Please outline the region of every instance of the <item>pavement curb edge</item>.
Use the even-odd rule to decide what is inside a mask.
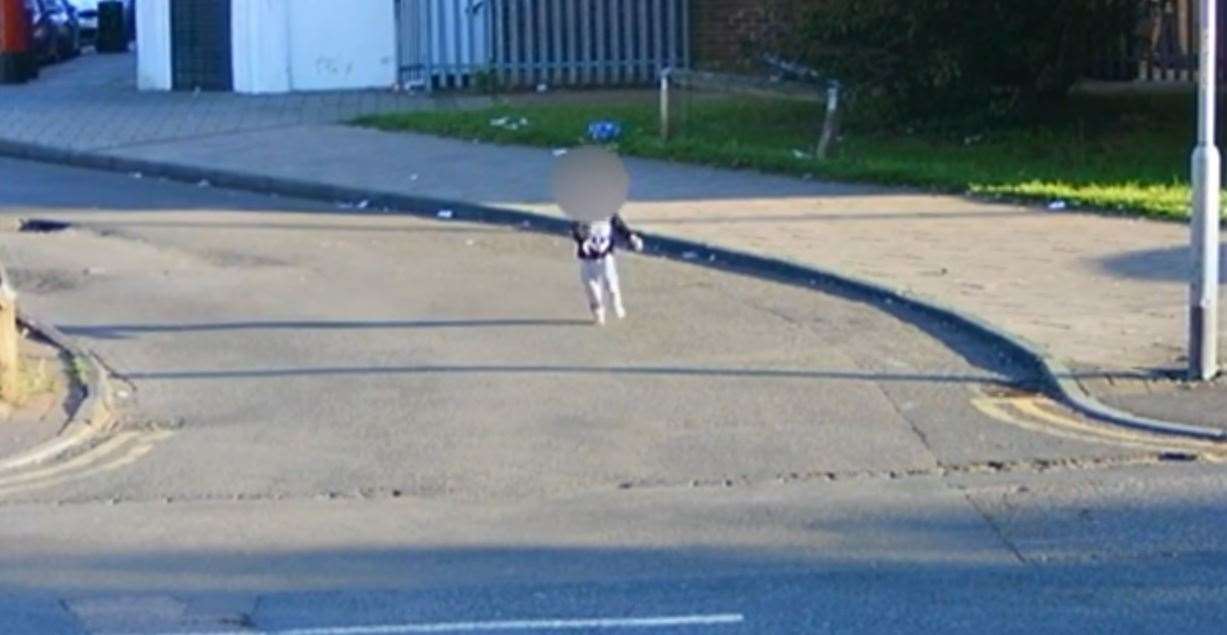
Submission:
[[[69,355],[74,362],[79,360],[84,366],[79,378],[85,393],[84,398],[69,418],[60,434],[73,431],[78,428],[87,427],[97,432],[106,431],[115,420],[111,389],[107,371],[97,359],[95,355],[82,347],[51,324],[19,308],[17,318],[20,324],[44,338]]]

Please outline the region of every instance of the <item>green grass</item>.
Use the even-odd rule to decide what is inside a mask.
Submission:
[[[753,99],[690,99],[680,110],[679,134],[667,144],[659,140],[656,105],[652,102],[609,104],[502,105],[477,111],[418,112],[367,117],[355,123],[385,130],[412,131],[499,143],[559,147],[582,143],[588,122],[601,117],[622,122],[625,134],[616,146],[623,154],[838,180],[913,186],[1001,198],[1044,201],[1061,200],[1073,207],[1177,219],[1188,217],[1188,164],[1194,132],[1193,98],[1189,95],[1121,96],[1081,96],[1028,120],[974,127],[966,123],[940,131],[917,132],[849,119],[843,139],[831,158],[823,162],[804,154],[817,136],[813,106],[794,102]],[[527,119],[528,124],[515,130],[490,125],[493,118]]]

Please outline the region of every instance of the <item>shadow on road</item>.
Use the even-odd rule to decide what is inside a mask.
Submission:
[[[1161,249],[1127,252],[1103,260],[1098,263],[1104,271],[1118,278],[1128,278],[1160,282],[1177,282],[1189,280],[1193,269],[1193,258],[1189,246],[1181,246]],[[1220,267],[1227,272],[1227,245],[1220,248]],[[1227,285],[1227,277],[1221,282]]]
[[[302,331],[432,329],[591,326],[590,320],[538,319],[437,320],[318,321],[257,321],[186,324],[83,325],[63,325],[58,328],[66,334],[99,339],[129,339],[137,334],[158,333],[219,332],[247,330]]]
[[[741,615],[744,622],[724,627],[639,629],[635,632],[735,633],[920,632],[962,633],[1219,632],[1227,591],[1221,583],[1227,552],[1205,552],[1159,563],[1071,561],[1038,567],[1007,563],[843,558],[837,550],[810,556],[745,549],[684,548],[670,549],[492,545],[479,547],[403,548],[348,548],[262,552],[191,550],[5,558],[9,570],[76,571],[79,581],[53,589],[10,584],[0,587],[0,624],[9,635],[25,635],[47,625],[60,609],[48,599],[58,596],[89,627],[110,630],[158,620],[228,633],[254,626],[269,632],[292,629],[385,626],[447,624],[489,621],[718,615]]]
[[[687,367],[530,365],[520,366],[498,365],[423,365],[419,366],[381,366],[247,369],[223,370],[137,371],[124,373],[125,378],[131,380],[209,380],[278,378],[293,377],[373,375],[448,375],[452,374],[567,375],[613,375],[763,379],[807,379],[833,381],[909,382],[986,384],[1009,386],[1014,385],[992,375],[953,375],[909,373],[821,371],[798,370],[714,368]]]

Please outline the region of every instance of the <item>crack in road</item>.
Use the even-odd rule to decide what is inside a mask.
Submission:
[[[1106,457],[1062,458],[1049,459],[1045,458],[1008,461],[983,461],[952,465],[940,464],[936,467],[886,470],[866,470],[787,472],[768,477],[740,475],[730,477],[680,480],[647,479],[617,482],[614,488],[619,491],[679,488],[704,489],[723,489],[754,486],[849,482],[877,480],[899,481],[913,479],[1009,474],[1041,474],[1055,472],[1072,472],[1196,462],[1204,460],[1201,455],[1175,452],[1153,452]],[[0,501],[0,508],[135,504],[155,502],[174,504],[227,501],[244,502],[307,500],[331,501],[427,498],[436,499],[441,497],[425,495],[411,487],[372,486],[342,491],[328,490],[313,492],[264,492],[210,493],[179,495],[167,494],[144,497],[104,496],[80,499],[34,501],[23,500]]]
[[[1001,525],[997,522],[995,518],[976,501],[970,492],[966,492],[962,495],[969,505],[985,522],[993,533],[1007,550],[1017,559],[1020,564],[1026,565],[1031,564],[1023,553],[1013,541],[1009,539]]]

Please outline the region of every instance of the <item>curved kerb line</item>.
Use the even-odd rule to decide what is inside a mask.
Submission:
[[[663,256],[696,264],[806,286],[841,287],[863,297],[867,303],[897,304],[995,340],[1039,370],[1047,391],[1081,414],[1113,424],[1146,431],[1227,442],[1227,431],[1133,415],[1110,407],[1091,396],[1078,384],[1069,368],[1024,339],[953,307],[832,269],[794,262],[784,258],[689,241],[663,234],[645,233],[649,248]],[[568,234],[570,225],[568,220],[533,212],[321,183],[303,180],[265,176],[181,164],[120,157],[92,151],[70,151],[37,144],[0,140],[0,154],[30,160],[120,172],[133,172],[191,183],[206,178],[213,186],[325,201],[367,200],[372,208],[394,208],[405,214],[437,220],[437,212],[450,209],[449,220],[511,226],[549,234]]]

